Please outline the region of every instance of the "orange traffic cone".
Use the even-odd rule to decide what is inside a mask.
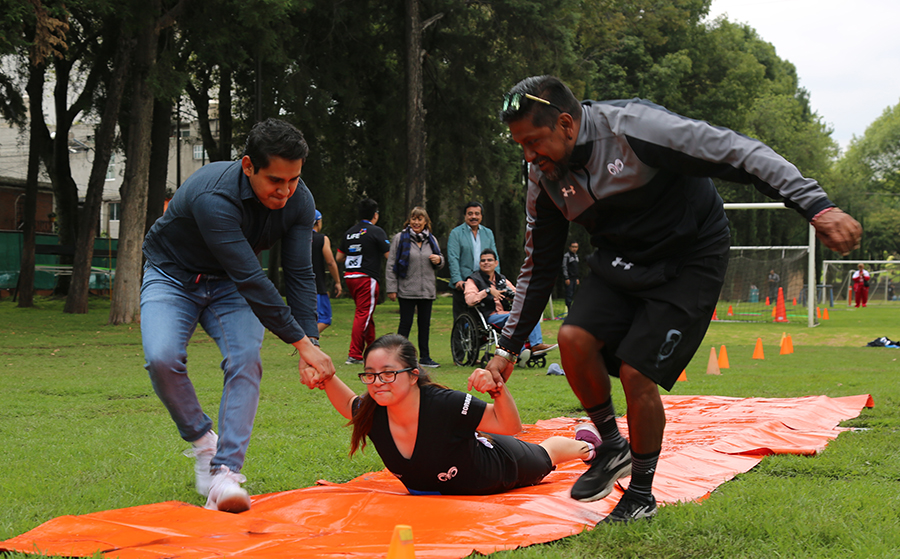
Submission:
[[[783,292],[783,288],[779,287],[778,292],[777,300],[775,308],[775,322],[785,323],[787,322],[785,305]]]
[[[792,301],[792,306],[796,306],[797,304],[796,298],[793,298]]]
[[[848,294],[847,298],[848,302],[848,306],[853,304],[853,288],[849,286],[848,290]]]
[[[723,369],[730,369],[729,362],[725,345],[722,345],[720,349],[718,360],[718,365],[720,370]]]
[[[412,529],[409,525],[396,525],[393,534],[389,549],[387,555],[387,559],[414,559],[415,556]]]
[[[787,340],[788,352],[792,354],[794,352],[791,335],[787,335]]]
[[[761,338],[758,338],[756,344],[752,358],[755,359],[764,360],[764,353]]]
[[[825,320],[829,320],[829,315],[828,310],[826,307],[823,311],[823,313],[822,318]]]
[[[765,302],[765,305],[768,306],[770,305],[770,299],[767,295]]]
[[[776,317],[777,306],[773,306],[772,308],[771,315],[773,319],[773,320],[777,318]]]
[[[715,349],[716,348],[712,347],[710,353],[707,369],[707,375],[721,375],[720,369],[718,363],[718,359],[716,355]]]
[[[677,381],[686,381],[688,380],[686,376],[686,370],[683,370],[679,377],[678,377]]]
[[[788,338],[787,336],[783,334],[780,345],[780,355],[786,355],[790,353],[788,343]]]
[[[733,317],[734,315],[732,305],[729,305],[728,309],[727,314],[729,317]]]
[[[717,311],[715,308],[713,314],[712,319],[713,321],[718,320],[717,315]]]
[[[821,310],[819,307],[816,307],[817,318],[820,319],[822,319],[822,315]]]

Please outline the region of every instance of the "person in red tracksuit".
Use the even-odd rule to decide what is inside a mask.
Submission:
[[[375,340],[374,310],[379,296],[379,281],[382,265],[382,258],[387,259],[390,247],[390,242],[384,230],[376,225],[379,215],[377,202],[371,199],[364,199],[359,204],[359,222],[345,232],[336,256],[337,262],[343,264],[345,268],[344,277],[348,290],[356,305],[350,345],[346,364],[362,364],[364,349]]]
[[[864,265],[860,262],[858,265],[858,270],[852,274],[852,281],[855,297],[856,307],[866,307],[868,298],[870,273],[864,269]]]

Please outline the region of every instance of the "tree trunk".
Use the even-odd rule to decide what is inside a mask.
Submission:
[[[69,107],[69,84],[73,64],[71,60],[56,58],[54,66],[56,84],[54,90],[54,101],[56,117],[56,128],[52,143],[52,156],[48,168],[56,197],[56,211],[57,215],[56,226],[59,245],[71,247],[76,243],[79,213],[78,204],[78,187],[72,175],[69,154],[68,135],[77,109]],[[59,275],[54,292],[54,296],[65,296],[68,291],[71,277],[67,275]],[[69,255],[60,255],[60,265],[73,265],[73,257]]]
[[[419,0],[406,0],[407,58],[406,56],[407,76],[407,213],[414,206],[424,206],[426,201],[425,168],[426,133],[424,120],[422,66],[423,55],[422,46],[422,25],[419,14]]]
[[[96,226],[99,219],[104,183],[115,138],[117,119],[125,87],[127,73],[134,44],[134,40],[119,39],[113,65],[113,72],[107,88],[107,95],[100,124],[96,132],[93,162],[84,204],[79,221],[79,228],[75,248],[72,278],[64,310],[65,313],[87,313],[91,271]]]
[[[219,104],[218,110],[219,126],[219,139],[218,143],[221,154],[221,160],[227,161],[231,159],[233,128],[232,103],[232,70],[222,67],[220,71]]]
[[[159,32],[154,21],[149,21],[138,32],[134,59],[132,84],[134,84],[128,133],[127,160],[124,180],[121,189],[122,211],[115,280],[109,319],[110,324],[133,323],[140,315],[140,288],[142,269],[142,245],[145,229],[149,180],[151,129],[153,109],[153,95],[148,78],[156,61]],[[154,13],[159,14],[160,0],[153,0]]]
[[[169,142],[172,120],[172,106],[171,101],[156,99],[153,106],[152,137],[152,143],[150,159],[147,215],[145,229],[148,230],[163,213],[166,194],[166,185],[169,150]]]
[[[30,100],[29,110],[32,116],[29,120],[30,129],[29,150],[24,210],[24,235],[17,294],[19,307],[33,307],[35,269],[35,245],[36,213],[38,189],[38,175],[43,136],[40,129],[43,124],[43,119],[33,118],[35,114],[42,115],[42,103],[45,68],[43,64],[31,65],[28,82],[26,87]]]

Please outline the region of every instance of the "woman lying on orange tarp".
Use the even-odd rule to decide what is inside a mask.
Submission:
[[[485,392],[489,386],[495,402],[489,404],[460,391],[449,389],[432,382],[425,370],[418,367],[415,347],[403,336],[391,334],[380,337],[364,353],[365,372],[358,374],[368,392],[360,397],[335,375],[325,382],[324,387],[332,404],[353,426],[350,454],[365,447],[368,435],[385,465],[413,494],[490,494],[539,483],[558,463],[579,458],[586,461],[592,457],[594,446],[600,443],[599,436],[589,423],[578,428],[575,440],[557,436],[551,437],[539,444],[524,442],[510,436],[521,431],[521,421],[514,400],[504,384],[495,389],[492,377],[486,370],[477,370],[470,378],[470,388]]]

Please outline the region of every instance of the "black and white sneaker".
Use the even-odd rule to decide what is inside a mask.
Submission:
[[[648,519],[656,515],[658,510],[655,498],[652,495],[648,498],[638,495],[627,489],[614,509],[601,523],[625,523],[641,519]]]
[[[572,498],[584,502],[596,501],[605,497],[611,492],[614,485],[617,480],[630,474],[632,463],[629,446],[625,444],[618,446],[614,446],[607,443],[595,448],[596,455],[590,463],[589,469],[579,477],[573,486],[570,493]]]
[[[434,361],[433,359],[429,358],[423,358],[425,359],[420,359],[419,364],[420,365],[424,367],[431,368],[435,368],[440,367],[440,364]]]

